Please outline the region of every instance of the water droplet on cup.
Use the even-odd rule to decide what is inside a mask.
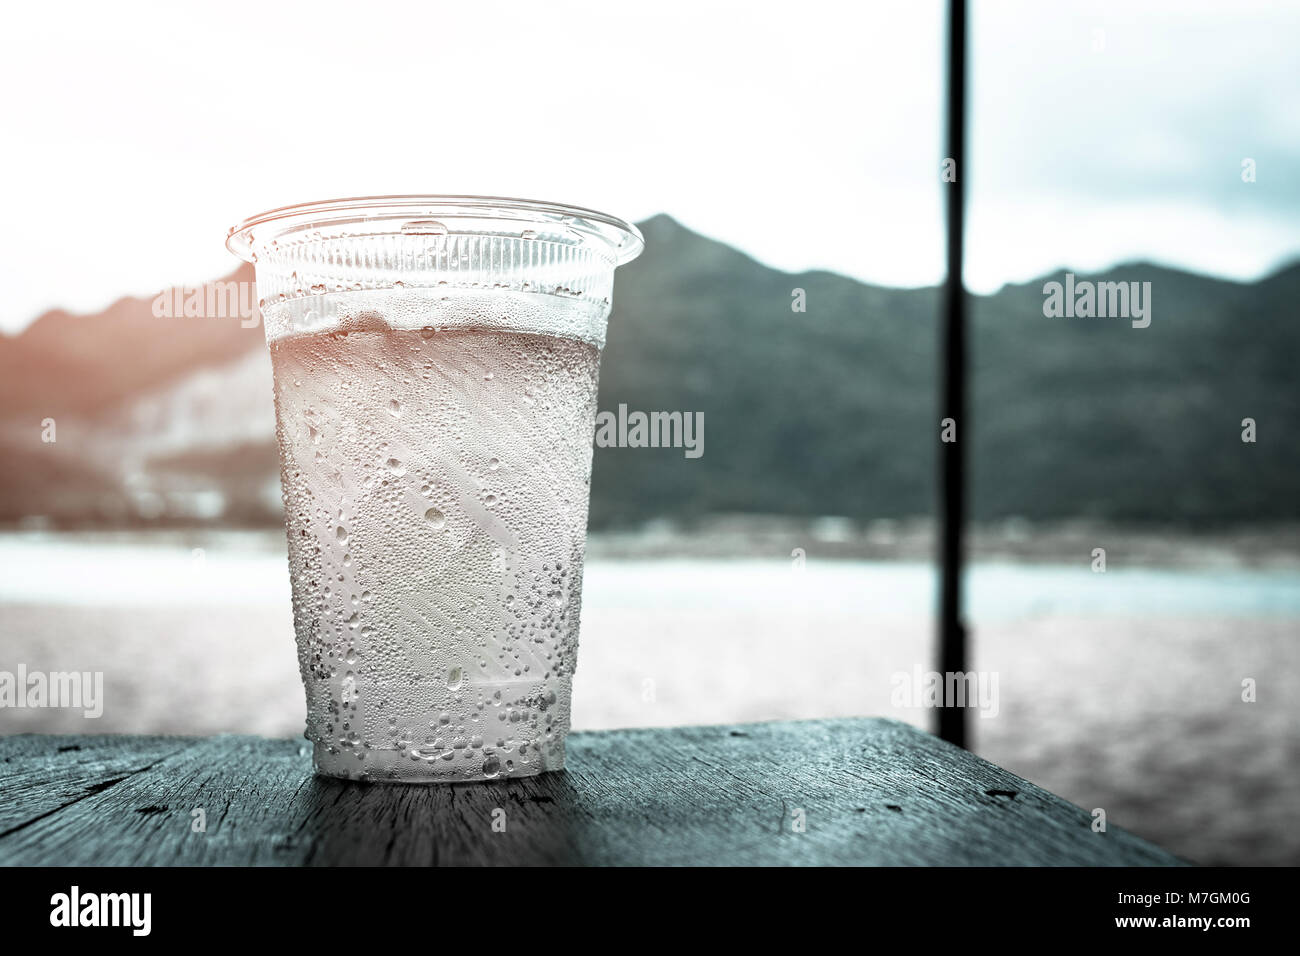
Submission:
[[[424,516],[427,522],[436,530],[442,530],[446,524],[446,517],[438,508],[431,508],[426,511]]]

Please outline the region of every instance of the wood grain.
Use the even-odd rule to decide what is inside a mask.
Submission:
[[[1182,860],[1112,825],[1105,834],[1092,832],[1090,814],[1010,773],[900,722],[871,718],[583,733],[570,736],[567,771],[518,780],[456,785],[361,784],[316,778],[305,744],[250,737],[17,736],[0,739],[0,865],[389,865],[506,864],[755,865],[1179,865]],[[206,832],[191,830],[196,807],[206,814]],[[496,810],[504,811],[505,832],[492,829]]]

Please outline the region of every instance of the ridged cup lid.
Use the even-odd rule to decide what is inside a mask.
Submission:
[[[410,233],[425,229],[452,234],[481,232],[485,221],[504,228],[517,222],[520,233],[533,229],[565,230],[593,246],[605,248],[613,265],[620,265],[634,259],[644,248],[643,236],[634,225],[616,217],[583,207],[550,202],[498,197],[438,195],[397,195],[320,201],[282,207],[252,216],[230,229],[225,246],[245,261],[256,262],[259,248],[286,236],[315,230],[341,235],[354,225],[357,236]]]

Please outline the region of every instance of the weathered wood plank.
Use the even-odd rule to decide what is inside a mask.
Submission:
[[[504,782],[432,786],[352,783],[314,778],[305,745],[257,738],[0,737],[7,825],[0,839],[0,864],[149,865],[399,864],[918,864],[1177,865],[1176,857],[1113,826],[1104,834],[1093,833],[1089,814],[1028,782],[905,724],[883,719],[853,719],[573,734],[566,772]],[[191,832],[192,810],[206,812],[206,832]],[[33,783],[42,775],[54,782],[50,794]],[[505,822],[505,832],[493,831],[494,810]],[[109,778],[113,785],[85,792]],[[806,830],[795,832],[801,814]]]
[[[60,737],[24,735],[0,739],[0,839],[37,820],[119,784],[132,775],[145,770],[190,745],[186,740],[151,737],[118,737],[96,736]]]

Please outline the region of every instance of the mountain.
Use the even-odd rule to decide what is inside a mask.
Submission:
[[[0,405],[5,421],[27,415],[54,416],[69,414],[90,418],[126,403],[148,389],[172,383],[199,368],[220,366],[263,342],[259,327],[242,327],[239,317],[191,319],[180,317],[154,317],[153,299],[122,298],[97,315],[75,315],[55,310],[39,317],[17,336],[0,336]],[[210,284],[253,281],[252,266],[245,263],[222,281]]]
[[[640,224],[648,242],[644,256],[620,270],[601,374],[600,408],[704,413],[704,455],[687,459],[681,449],[596,448],[592,487],[591,525],[605,527],[736,512],[869,518],[919,516],[932,510],[939,425],[935,399],[937,289],[884,289],[827,272],[781,273],[661,215]],[[1152,322],[1142,330],[1121,319],[1045,318],[1043,285],[1058,274],[971,300],[972,408],[958,435],[971,446],[972,512],[975,519],[1077,517],[1199,526],[1300,518],[1300,451],[1295,440],[1300,408],[1292,365],[1300,351],[1300,331],[1291,319],[1300,285],[1300,264],[1246,285],[1137,262],[1075,280],[1151,282]],[[279,520],[269,367],[261,331],[232,318],[155,318],[151,299],[123,299],[98,316],[46,313],[19,336],[0,338],[0,521],[40,515],[61,524],[196,522],[271,523]],[[1241,420],[1255,418],[1258,441],[1241,442]],[[806,311],[792,311],[794,290],[801,290]],[[222,282],[250,280],[246,265]]]
[[[1293,320],[1300,287],[1300,264],[1253,284],[1238,284],[1139,262],[1086,278],[1096,281],[1150,281],[1153,317],[1148,328],[1136,329],[1123,319],[1043,318],[1043,282],[1007,288],[973,303],[973,363],[974,505],[977,518],[1016,514],[1034,518],[1072,516],[1127,521],[1201,524],[1291,519],[1300,514],[1300,395],[1294,366],[1300,355],[1300,330]],[[1256,442],[1242,442],[1243,420],[1256,421]]]
[[[888,516],[923,514],[931,510],[936,428],[934,409],[936,291],[877,288],[823,271],[793,275],[770,269],[733,249],[690,232],[665,215],[641,224],[647,242],[643,257],[617,273],[614,310],[602,363],[600,407],[704,412],[706,453],[696,460],[677,452],[636,449],[598,449],[593,474],[592,521],[596,526],[663,515],[689,517],[714,512]],[[794,289],[804,290],[806,312],[792,311]]]

